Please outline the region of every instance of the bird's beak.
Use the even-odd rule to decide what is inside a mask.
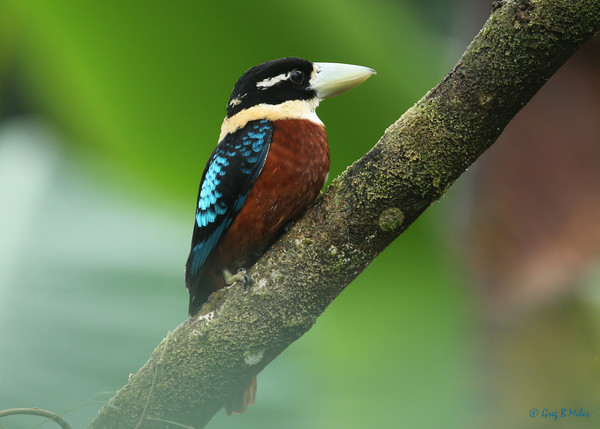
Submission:
[[[337,63],[320,63],[316,62],[315,67],[316,71],[311,78],[309,89],[315,90],[320,99],[332,97],[347,91],[359,85],[372,75],[377,72],[370,68],[362,66]]]

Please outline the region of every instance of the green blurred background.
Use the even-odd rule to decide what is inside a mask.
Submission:
[[[106,1],[96,2],[0,0],[0,201],[0,408],[39,407],[61,412],[74,427],[86,427],[111,392],[115,392],[144,363],[160,340],[186,317],[187,297],[182,270],[189,248],[198,183],[206,160],[214,148],[231,88],[243,71],[254,64],[291,54],[318,61],[355,63],[375,68],[379,74],[352,92],[323,103],[317,113],[327,125],[332,157],[331,178],[367,151],[393,121],[447,73],[486,18],[485,12],[473,13],[467,1],[311,0],[300,2]],[[257,402],[245,415],[228,417],[221,411],[208,426],[215,428],[435,428],[520,427],[551,423],[546,419],[531,419],[530,408],[584,407],[592,418],[567,421],[568,427],[586,427],[598,421],[598,355],[597,280],[579,293],[535,307],[539,318],[526,311],[507,327],[488,318],[489,308],[456,230],[464,224],[472,201],[468,176],[395,242],[329,307],[314,328],[259,374]],[[550,370],[568,378],[572,366],[583,367],[576,385],[564,392],[560,379],[544,385],[543,357],[553,353],[550,344],[534,342],[535,352],[527,350],[523,327],[538,326],[530,334],[537,339],[540,331],[564,345],[555,332],[566,313],[573,323],[565,336],[586,332]],[[31,428],[41,421],[30,416],[0,419],[0,427]],[[581,301],[586,305],[585,323],[579,320]],[[498,363],[499,349],[508,356]]]

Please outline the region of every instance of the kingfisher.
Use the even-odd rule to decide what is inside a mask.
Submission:
[[[335,96],[355,87],[376,72],[371,68],[348,64],[313,62],[297,57],[287,57],[266,62],[248,69],[237,81],[230,96],[217,145],[204,169],[199,188],[191,247],[185,270],[185,282],[190,295],[189,314],[195,316],[212,292],[239,281],[247,283],[252,282],[246,271],[283,233],[287,225],[300,217],[315,200],[327,180],[330,160],[328,143],[323,123],[315,112],[321,100]],[[244,412],[248,404],[253,404],[257,385],[255,378],[249,387],[224,405],[228,414]]]

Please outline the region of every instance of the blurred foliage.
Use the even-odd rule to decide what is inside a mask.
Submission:
[[[295,54],[312,60],[353,63],[374,67],[379,74],[352,92],[324,102],[317,112],[327,125],[332,157],[332,178],[371,147],[389,124],[436,83],[459,58],[437,31],[449,32],[448,13],[454,2],[309,0],[302,2],[107,1],[95,2],[4,0],[0,2],[0,113],[0,194],[9,210],[2,213],[0,256],[0,408],[35,406],[60,411],[82,406],[65,417],[76,427],[84,427],[102,404],[94,401],[97,394],[118,389],[145,361],[162,337],[186,316],[187,298],[182,274],[189,243],[198,182],[205,163],[216,142],[229,93],[236,80],[246,68],[269,59]],[[373,263],[327,310],[311,331],[274,361],[259,377],[257,403],[243,416],[226,417],[221,412],[208,427],[229,428],[317,428],[476,427],[485,405],[481,397],[474,304],[444,233],[445,201],[431,209]],[[0,421],[9,428],[33,427],[40,420],[21,417]],[[527,422],[528,402],[518,414]]]
[[[0,408],[31,405],[60,411],[92,401],[97,392],[116,389],[141,365],[162,336],[185,316],[186,298],[181,273],[191,230],[191,214],[203,165],[215,145],[230,90],[245,68],[266,60],[293,54],[317,61],[347,62],[375,67],[379,74],[359,89],[323,103],[318,112],[328,128],[334,177],[373,145],[384,129],[443,76],[440,45],[411,6],[380,0],[371,2],[310,0],[301,4],[269,1],[245,2],[55,2],[4,1],[0,10],[0,71],[6,92],[16,93],[27,113],[48,119],[62,136],[50,145],[60,159],[51,165],[42,198],[46,222],[45,228],[28,227],[29,242],[15,271],[22,294],[8,293],[3,322],[19,328],[3,333],[2,382]],[[314,329],[288,350],[259,376],[258,404],[243,416],[214,418],[213,427],[370,427],[395,427],[400,421],[414,427],[444,424],[459,427],[466,417],[457,413],[453,423],[443,416],[465,403],[460,378],[465,369],[463,300],[461,291],[446,282],[448,264],[429,250],[439,242],[424,222],[377,261],[321,318]],[[84,426],[101,404],[93,404],[69,414],[74,425]],[[143,220],[161,213],[181,228],[168,227],[168,220]],[[10,427],[30,421],[14,418]],[[43,137],[36,136],[36,144],[47,144]],[[20,174],[33,174],[25,167]],[[27,262],[36,259],[33,270]]]
[[[78,149],[104,155],[119,173],[127,172],[143,183],[152,196],[157,190],[189,200],[194,199],[200,170],[215,144],[229,94],[236,79],[250,66],[269,59],[291,55],[317,60],[363,64],[377,68],[379,76],[368,89],[357,90],[340,99],[323,104],[320,113],[329,130],[333,156],[332,174],[336,174],[370,147],[382,130],[436,81],[442,74],[435,42],[402,5],[381,0],[372,3],[313,0],[299,4],[272,1],[215,3],[205,2],[53,2],[13,1],[4,3],[3,20],[12,22],[14,43],[10,59],[4,67],[17,67],[22,84],[32,108],[49,116],[70,132]],[[361,122],[371,126],[352,128],[344,125]]]

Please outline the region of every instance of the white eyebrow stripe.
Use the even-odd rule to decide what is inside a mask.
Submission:
[[[275,85],[280,82],[288,79],[290,75],[289,71],[288,73],[282,74],[269,78],[268,78],[256,83],[256,87],[263,90],[271,87]]]

